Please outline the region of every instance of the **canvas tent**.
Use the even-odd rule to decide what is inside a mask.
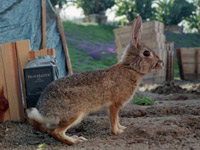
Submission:
[[[38,50],[41,48],[42,36],[41,37],[42,32],[41,9],[42,5],[41,0],[1,0],[0,3],[0,44],[9,42],[13,42],[18,40],[22,40],[29,39],[30,41],[31,46],[31,50]],[[54,48],[56,51],[57,63],[59,72],[59,76],[61,77],[67,74],[69,74],[68,73],[65,61],[65,56],[59,31],[58,26],[56,15],[56,14],[49,0],[47,0],[46,3],[46,47],[49,48]]]

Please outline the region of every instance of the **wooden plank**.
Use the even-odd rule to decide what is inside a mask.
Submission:
[[[55,49],[47,49],[47,55],[51,55],[56,56],[56,52]]]
[[[8,97],[10,112],[10,117],[12,121],[22,121],[24,120],[23,115],[23,109],[21,93],[20,89],[20,85],[18,68],[17,64],[18,64],[17,60],[15,43],[4,43],[6,44],[2,44],[2,53],[4,64],[4,70],[6,78],[7,93]]]
[[[145,45],[152,49],[164,49],[165,45],[165,43],[155,42],[143,42]]]
[[[141,37],[141,41],[142,43],[149,42],[149,43],[152,42],[152,43],[156,42],[161,43],[165,43],[165,36],[163,34],[155,32],[148,32],[150,33],[146,33],[144,34],[142,33]],[[123,34],[119,34],[115,37],[117,38],[121,41],[119,42],[122,43],[123,47],[127,45],[129,43],[130,39],[130,32],[128,32]]]
[[[116,35],[129,32],[130,34],[131,32],[131,26],[125,26],[127,27],[118,28],[113,30],[114,34]]]
[[[40,56],[46,56],[47,54],[47,49],[41,49],[40,52]]]
[[[129,33],[130,35],[131,31],[131,27],[125,27],[121,28],[118,28],[113,30],[115,37],[122,34],[126,34]],[[148,29],[143,29],[142,32],[143,36],[144,34],[148,34],[149,32],[149,34],[154,32],[158,33],[163,34],[163,32],[159,32],[159,29],[154,29],[150,28]]]
[[[0,69],[1,67],[0,72],[0,91],[4,90],[3,91],[2,95],[3,94],[6,100],[7,98],[8,100],[7,95],[6,81],[4,71],[3,59],[2,54],[2,47],[0,44]],[[8,105],[8,109],[2,112],[1,111],[0,109],[0,122],[3,122],[11,119],[10,118],[9,106]]]
[[[195,55],[196,49],[198,48],[181,48],[182,55],[191,55],[189,54]]]
[[[115,42],[117,48],[122,48],[122,46],[120,41],[118,37],[116,37]]]
[[[29,60],[33,60],[36,59],[35,52],[33,51],[29,51]]]
[[[174,50],[170,53],[172,53],[172,61],[171,59],[172,63],[172,72],[171,77],[172,75],[172,82],[174,79],[174,67],[175,61]],[[173,47],[173,49],[174,49],[174,48]]]
[[[174,43],[166,43],[167,58],[166,77],[167,81],[170,82],[174,80]]]
[[[158,32],[163,33],[164,33],[164,23],[160,22],[160,29],[159,27],[160,31]]]
[[[169,49],[168,44],[166,44],[167,46],[166,45],[167,51],[167,65],[166,69],[167,67],[167,72],[166,79],[169,83],[170,80],[170,53],[169,55],[170,51],[168,49],[168,47]]]
[[[42,0],[42,48],[45,49],[46,47],[46,0]]]
[[[195,67],[195,72],[194,72],[196,76],[196,79],[198,79],[198,73],[199,71],[198,70],[199,58],[198,59],[199,54],[198,49],[195,49],[195,55],[194,60],[195,58],[195,65],[194,63]]]
[[[141,40],[141,44],[142,43],[148,46],[149,48],[154,49],[164,49],[165,47],[165,41],[153,40],[154,41],[148,40]],[[126,47],[130,40],[130,35],[128,35],[130,34],[126,35],[122,34],[124,35],[119,35],[118,38],[121,44],[121,47],[124,48]]]
[[[150,33],[142,34],[141,37],[141,42],[144,42],[146,41],[149,42],[147,41],[151,42],[149,41],[158,42],[165,42],[165,35],[160,33],[152,32],[153,33],[148,34]]]
[[[24,103],[25,108],[27,108],[26,97],[25,87],[24,74],[23,70],[26,66],[28,63],[29,58],[30,46],[30,41],[28,40],[23,40],[21,41],[17,41],[16,44],[16,48],[18,63],[19,63],[20,75],[22,83],[22,89],[23,93]]]
[[[146,22],[142,24],[142,25],[144,29],[149,28],[159,28],[160,25],[158,21],[148,21],[150,22]]]
[[[33,52],[35,52],[35,56],[37,59],[37,56],[41,56],[41,51],[38,50]]]
[[[72,75],[73,73],[72,69],[71,64],[70,58],[67,45],[65,36],[63,26],[59,13],[59,8],[57,8],[56,11],[57,18],[60,32],[61,36],[61,38],[62,42],[65,55],[67,67],[69,74]]]
[[[174,79],[174,51],[170,51],[170,81],[173,81]]]
[[[194,60],[195,56],[196,55],[185,55],[183,56],[182,54],[182,58],[183,62],[181,63],[190,63],[191,65],[191,63],[195,64],[195,58]]]
[[[177,49],[176,50],[177,57],[178,59],[178,63],[180,75],[181,79],[184,80],[184,71],[182,65],[182,60],[181,53],[181,49],[179,48]]]
[[[185,73],[184,76],[184,80],[188,80],[191,81],[195,79],[196,75],[195,74]]]
[[[56,56],[56,52],[55,49],[40,49],[42,50],[33,51],[29,51],[29,58],[27,59],[32,60],[36,59],[37,56],[42,56],[51,55]]]
[[[191,76],[192,78],[193,76],[193,80],[198,78],[197,77],[196,75],[197,73],[197,66],[198,68],[197,60],[198,58],[197,57],[196,48],[186,48],[182,49],[181,47],[181,52],[182,56],[181,54],[182,63],[182,67],[184,71],[183,74],[185,79],[188,79],[192,80]],[[187,75],[187,78],[185,78],[185,77],[186,73]],[[191,74],[192,75],[189,75],[187,74]]]
[[[166,42],[164,41],[165,39],[165,37],[163,33],[156,32],[154,31],[150,31],[144,32],[144,31],[143,29],[141,36],[141,40],[152,40],[150,41],[157,40]],[[120,36],[123,40],[124,38],[128,40],[129,42],[130,40],[130,32],[132,31],[126,31],[128,32],[124,32],[119,34],[115,34],[115,38]]]
[[[198,61],[197,59],[198,63],[197,61],[198,65],[198,68],[197,68],[199,76],[200,74],[200,48],[196,49],[198,50]],[[198,79],[200,79],[200,76],[199,77],[198,75]]]

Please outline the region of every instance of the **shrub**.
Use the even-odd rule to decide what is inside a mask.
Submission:
[[[155,102],[155,100],[150,99],[146,97],[138,97],[140,98],[135,98],[133,99],[133,103],[139,105],[153,105]]]
[[[190,17],[192,14],[196,9],[196,8],[193,4],[188,2],[189,1],[183,0],[159,0],[157,4],[158,4],[157,11],[157,19],[162,22],[166,25],[177,25],[183,20]]]
[[[197,9],[192,16],[186,19],[186,20],[188,24],[190,29],[195,29],[199,34],[200,32],[200,0],[194,0],[194,2],[193,0],[194,4],[197,8]]]
[[[131,21],[136,17],[139,15],[141,16],[143,20],[151,20],[155,19],[155,12],[156,12],[155,8],[152,7],[152,3],[153,4],[155,0],[117,0],[116,3],[119,9],[117,10],[116,15],[119,16],[125,15],[128,20]]]
[[[104,11],[108,9],[109,8],[110,8],[115,4],[115,0],[77,0],[77,6],[82,8],[83,10],[85,15],[95,14],[99,14],[99,13]]]
[[[62,5],[65,3],[67,3],[67,0],[50,0],[52,4],[52,6],[59,5],[59,8],[62,8]]]

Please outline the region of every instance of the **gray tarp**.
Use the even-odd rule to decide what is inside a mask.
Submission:
[[[0,0],[0,44],[8,42],[13,42],[18,40],[22,40],[29,39],[31,44],[31,50],[39,50],[41,45],[41,0]],[[47,27],[46,31],[47,37],[47,48],[55,48],[56,50],[57,63],[60,77],[61,77],[67,74],[66,68],[65,57],[63,49],[59,31],[58,30],[58,26],[55,12],[49,0],[47,0],[46,6],[47,16],[46,14],[47,20]]]

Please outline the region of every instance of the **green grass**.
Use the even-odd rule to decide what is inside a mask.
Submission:
[[[47,146],[47,144],[43,143],[38,145],[38,149],[36,150],[44,150]]]
[[[89,56],[88,56],[86,52],[82,51],[76,51],[74,48],[74,47],[69,46],[70,52],[69,50],[72,66],[73,70],[77,71],[78,72],[93,70],[99,69],[103,69],[108,68],[108,67],[113,65],[113,64],[117,63],[117,59],[114,57],[108,57],[107,59],[101,60],[97,60],[93,59]]]
[[[76,36],[78,37],[74,37],[78,39],[82,37],[83,37],[90,42],[96,43],[100,43],[107,42],[114,39],[113,29],[116,27],[109,25],[102,25],[87,23],[77,23],[68,21],[64,21],[63,24],[64,29],[69,33],[69,37],[71,35],[72,37]]]
[[[104,69],[109,67],[116,63],[117,63],[117,58],[112,56],[107,55],[105,59],[94,59],[91,57],[84,51],[77,50],[77,46],[84,42],[99,43],[105,43],[114,40],[114,36],[113,31],[114,27],[109,25],[104,25],[80,23],[76,23],[68,21],[64,21],[66,22],[63,22],[64,29],[67,33],[66,32],[66,37],[68,45],[70,57],[71,59],[72,69],[76,72],[88,71],[91,70]]]
[[[172,42],[174,42],[175,46],[176,47],[180,47],[178,48],[185,47],[200,47],[200,34],[189,34],[179,33],[175,33],[167,31],[165,32],[166,38],[166,40]]]
[[[155,100],[147,98],[148,97],[138,97],[140,98],[135,98],[133,99],[133,103],[139,105],[154,105],[155,101]]]

